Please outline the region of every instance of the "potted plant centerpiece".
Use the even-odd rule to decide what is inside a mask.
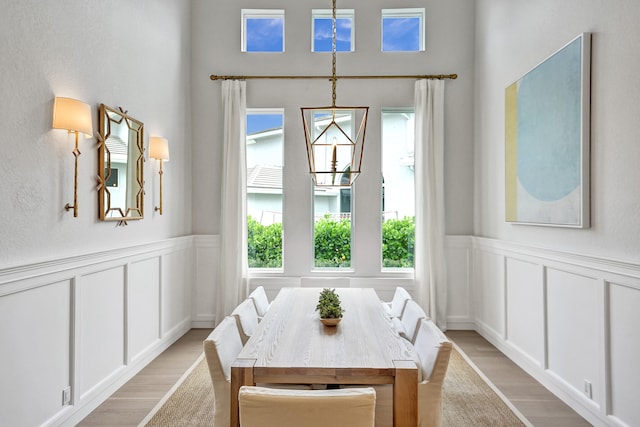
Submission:
[[[324,288],[320,294],[318,303],[315,310],[319,312],[320,319],[322,323],[328,326],[334,326],[339,323],[343,315],[344,310],[342,309],[339,297],[335,291],[335,289]]]

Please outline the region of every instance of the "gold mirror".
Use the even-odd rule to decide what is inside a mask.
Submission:
[[[99,154],[98,158],[99,184],[99,215],[101,220],[108,221],[120,221],[124,223],[129,220],[143,219],[144,191],[143,164],[144,160],[143,129],[143,123],[127,115],[127,111],[120,108],[115,110],[101,103],[99,117]]]

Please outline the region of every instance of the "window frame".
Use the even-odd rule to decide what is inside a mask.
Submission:
[[[311,14],[311,53],[330,53],[333,51],[315,51],[315,19],[333,19],[333,14],[332,9],[312,9]],[[351,19],[351,27],[350,50],[345,51],[341,50],[337,50],[337,52],[355,52],[355,9],[336,9],[336,19],[343,19],[347,18]]]
[[[381,9],[380,46],[381,52],[388,53],[424,52],[426,43],[426,15],[425,8],[394,8],[390,9]],[[384,22],[385,18],[418,18],[420,23],[419,34],[419,48],[416,50],[384,50]]]
[[[381,133],[380,154],[380,158],[381,188],[380,193],[381,197],[380,214],[380,261],[381,273],[414,273],[415,269],[415,246],[414,249],[414,267],[385,267],[383,253],[383,238],[384,210],[386,186],[385,188],[384,152],[385,132],[384,127],[385,121],[384,114],[413,114],[415,119],[415,107],[381,107],[380,112],[380,129]],[[415,134],[414,136],[414,144],[413,151],[406,149],[411,155],[415,155]],[[415,193],[413,194],[414,212],[414,224],[415,222]],[[415,190],[415,162],[414,165],[414,181],[413,185]],[[415,240],[415,228],[414,230],[414,242]]]
[[[286,30],[285,9],[241,9],[241,52],[246,53],[285,53]],[[251,51],[247,50],[247,41],[248,37],[247,30],[247,19],[272,19],[275,18],[282,18],[282,51]]]
[[[284,230],[285,226],[285,200],[286,196],[285,181],[286,170],[285,167],[285,132],[286,110],[284,107],[247,107],[245,111],[245,124],[249,115],[281,115],[282,119],[282,128],[279,130],[282,136],[281,149],[282,177],[281,200],[281,206],[282,212],[281,216],[282,230],[282,238],[281,256],[282,262],[280,267],[249,267],[248,270],[257,275],[280,274],[284,273],[286,260],[285,255],[285,247],[286,243]],[[248,181],[245,185],[245,199],[248,206],[248,191],[247,193]],[[248,168],[246,167],[245,173],[248,173]],[[248,133],[245,138],[248,142]],[[248,244],[248,241],[244,244]]]

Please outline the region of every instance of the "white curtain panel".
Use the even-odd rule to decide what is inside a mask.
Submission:
[[[446,330],[447,285],[445,251],[444,180],[444,80],[418,80],[415,85],[415,194],[416,211],[415,224],[415,277],[418,301],[441,330]]]
[[[222,100],[224,113],[223,160],[222,190],[221,201],[221,222],[220,226],[221,234],[219,281],[216,292],[216,324],[220,323],[246,296],[248,265],[247,257],[246,186],[246,81],[226,80],[222,84]]]

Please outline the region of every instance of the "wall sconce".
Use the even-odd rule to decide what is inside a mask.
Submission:
[[[169,161],[169,156],[168,141],[166,138],[151,136],[149,139],[149,157],[159,160],[160,192],[160,202],[159,207],[155,207],[155,211],[159,211],[161,216],[163,212],[163,186],[162,182],[163,172],[162,166],[164,160],[165,162]]]
[[[74,217],[78,216],[77,188],[78,186],[78,157],[81,153],[78,148],[78,134],[83,133],[87,138],[91,137],[93,133],[91,107],[85,103],[74,99],[61,97],[55,97],[54,103],[52,129],[63,129],[71,133],[75,134],[75,147],[72,152],[75,158],[74,187],[74,197],[73,206],[68,203],[65,206],[65,210],[73,209]]]

